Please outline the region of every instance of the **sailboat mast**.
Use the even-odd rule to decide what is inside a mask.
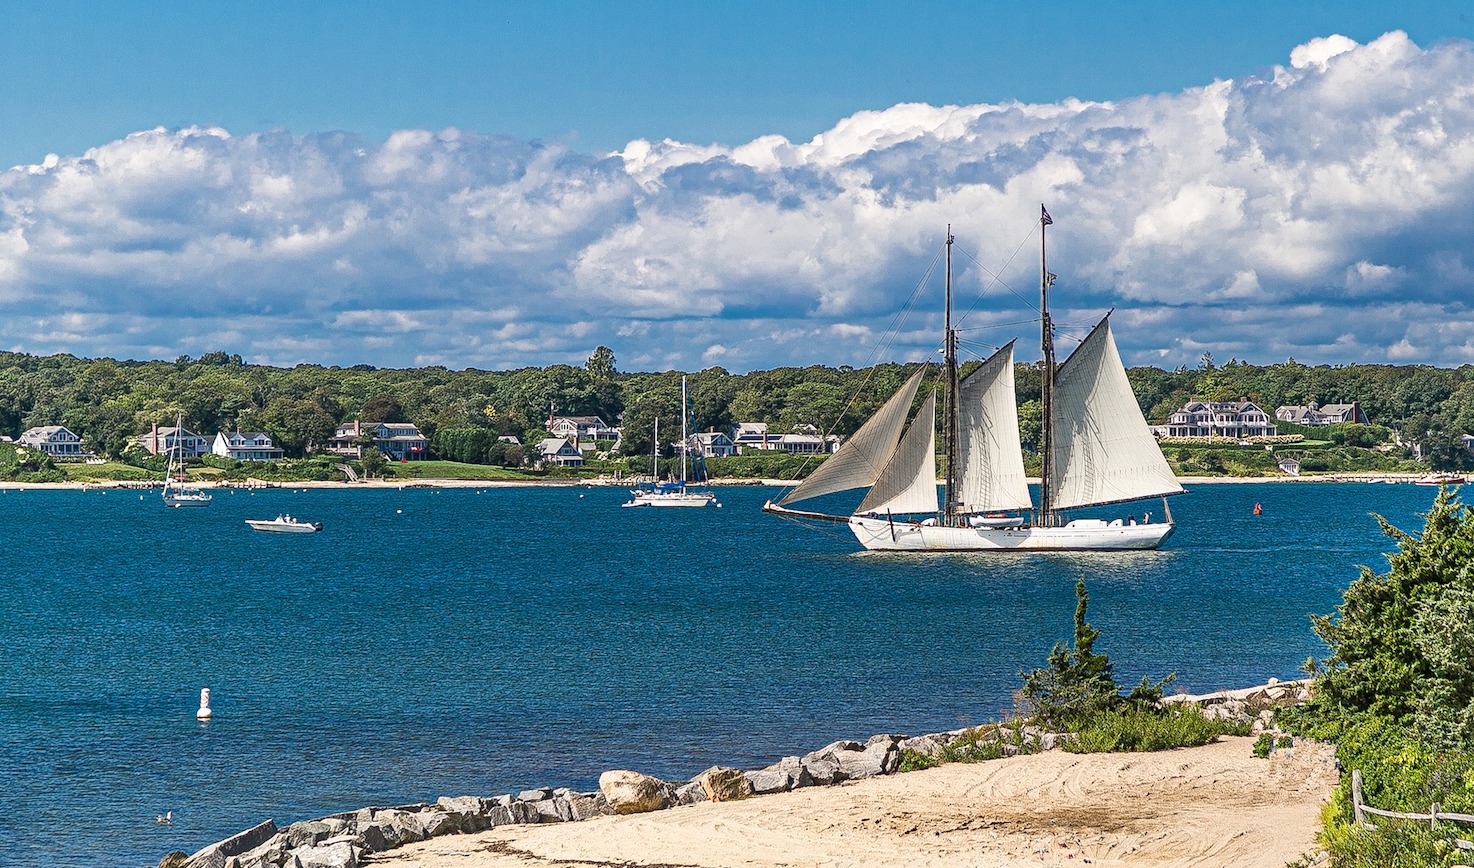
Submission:
[[[1052,400],[1055,372],[1052,324],[1048,309],[1048,291],[1055,277],[1047,270],[1046,247],[1046,228],[1053,222],[1045,207],[1041,203],[1041,311],[1042,385],[1040,518],[1043,525],[1047,526],[1052,523],[1053,507],[1050,481],[1052,466]]]
[[[944,328],[945,412],[943,426],[943,449],[946,462],[943,497],[943,519],[951,518],[957,511],[958,474],[957,449],[959,437],[957,342],[951,319],[952,297],[952,248],[955,241],[948,224],[946,242],[945,302]]]
[[[680,481],[684,487],[687,477],[687,457],[689,449],[689,440],[687,432],[687,387],[686,378],[683,374],[682,382],[681,403],[681,420],[682,442],[681,472]]]

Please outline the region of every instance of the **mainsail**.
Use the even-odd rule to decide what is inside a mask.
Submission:
[[[871,486],[877,481],[895,451],[908,413],[924,372],[922,367],[857,432],[844,442],[838,451],[823,462],[803,481],[777,502],[780,506],[833,493]]]
[[[855,513],[898,514],[933,513],[938,512],[935,423],[936,395],[935,389],[928,397],[898,445],[890,461],[857,509]]]
[[[960,512],[984,512],[997,510],[1026,509],[1032,506],[1021,450],[1015,395],[1013,346],[1012,341],[991,356],[960,384],[958,401],[959,425],[959,491],[954,494]]]
[[[1053,437],[1051,452],[1050,507],[1061,509],[1113,503],[1182,492],[1144,418],[1131,387],[1111,333],[1108,316],[1102,320],[1055,374],[1052,411]]]

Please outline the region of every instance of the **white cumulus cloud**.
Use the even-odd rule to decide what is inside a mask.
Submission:
[[[1049,238],[1058,322],[1081,334],[1102,311],[1117,309],[1117,336],[1130,363],[1193,364],[1205,350],[1222,359],[1468,363],[1474,267],[1465,251],[1474,216],[1474,45],[1452,40],[1423,49],[1395,31],[1363,45],[1334,34],[1289,49],[1287,63],[1260,77],[1227,77],[1187,90],[1109,102],[935,106],[909,102],[849,116],[806,143],[771,135],[731,145],[636,140],[610,155],[458,129],[398,131],[377,145],[350,134],[157,128],[0,175],[0,346],[29,351],[154,358],[223,349],[259,362],[502,367],[581,361],[597,343],[613,347],[623,369],[721,364],[735,370],[790,364],[871,362],[880,337],[899,324],[889,358],[927,358],[938,344],[940,244],[949,223],[958,237],[954,261],[970,346],[989,348],[1018,335],[1026,359],[1037,286],[1038,204],[1046,202],[1055,220]],[[897,315],[915,295],[919,306],[904,322]]]

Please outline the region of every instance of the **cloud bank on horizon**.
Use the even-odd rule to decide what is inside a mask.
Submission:
[[[1037,283],[1038,205],[1046,202],[1055,220],[1049,239],[1056,322],[1079,334],[1111,307],[1127,364],[1194,365],[1204,352],[1256,362],[1474,364],[1474,43],[1448,40],[1423,49],[1395,31],[1364,45],[1338,35],[1310,41],[1267,74],[1115,102],[949,106],[906,104],[854,114],[805,144],[772,135],[733,147],[636,140],[614,155],[578,154],[561,145],[457,130],[402,130],[376,146],[345,132],[295,136],[283,130],[234,135],[216,127],[142,131],[75,156],[0,171],[0,346],[26,352],[155,359],[224,349],[264,364],[429,365],[497,369],[582,361],[597,344],[612,346],[624,371],[721,366],[737,371],[793,364],[866,364],[939,252],[949,222],[958,238],[957,279],[970,344],[1029,343]],[[923,359],[939,345],[938,284],[879,359]]]

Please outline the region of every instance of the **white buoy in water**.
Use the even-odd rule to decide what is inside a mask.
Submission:
[[[200,706],[196,714],[197,719],[202,720],[209,720],[212,716],[212,710],[210,707],[210,688],[201,688],[200,697]]]

